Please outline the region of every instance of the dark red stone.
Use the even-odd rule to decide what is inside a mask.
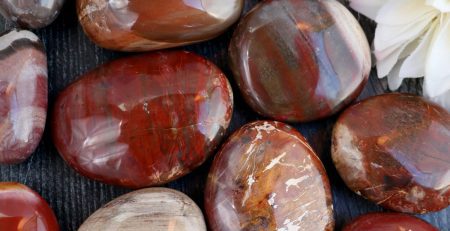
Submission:
[[[373,213],[361,216],[352,221],[344,227],[342,231],[439,231],[439,230],[426,222],[420,219],[413,216],[408,215],[399,213]]]
[[[333,133],[333,145],[332,156],[338,171],[349,188],[366,198],[386,208],[401,212],[414,213],[424,213],[443,209],[450,205],[450,114],[444,109],[417,96],[402,94],[386,94],[370,98],[349,108],[341,115],[336,124]]]
[[[43,198],[38,194],[24,185],[18,183],[6,182],[0,182],[0,230],[5,231],[58,231],[59,227],[57,220],[52,210]]]
[[[285,121],[310,121],[326,117],[342,109],[356,98],[362,90],[367,80],[371,67],[370,49],[365,35],[357,21],[347,9],[336,0],[274,0],[272,1],[263,1],[242,19],[234,34],[230,47],[230,54],[231,66],[237,83],[244,97],[250,106],[257,112],[265,116]]]
[[[291,127],[282,123],[265,121],[258,121],[244,126],[232,135],[215,158],[207,182],[205,194],[205,208],[209,221],[210,227],[213,231],[270,230],[286,231],[295,230],[333,230],[334,224],[331,194],[329,182],[323,165],[303,136]]]
[[[81,174],[102,182],[135,188],[163,184],[185,175],[204,162],[217,146],[229,124],[232,114],[232,92],[226,77],[215,65],[203,58],[188,52],[168,51],[141,55],[125,58],[112,62],[86,74],[60,94],[55,104],[53,115],[53,140],[62,157]]]
[[[0,38],[0,149],[0,164],[13,164],[22,162],[28,158],[34,151],[40,142],[45,126],[47,111],[47,58],[42,44],[37,36],[30,31],[22,30],[13,30],[3,34]]]

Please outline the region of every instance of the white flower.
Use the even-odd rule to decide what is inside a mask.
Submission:
[[[378,23],[375,33],[374,46],[374,54],[377,60],[377,69],[379,78],[387,76],[390,89],[395,90],[399,88],[404,78],[413,78],[424,77],[424,96],[450,110],[450,0],[350,0],[352,8],[372,19]]]

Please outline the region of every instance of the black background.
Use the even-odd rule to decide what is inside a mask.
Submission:
[[[87,217],[100,207],[106,203],[130,190],[92,181],[79,175],[65,164],[56,151],[50,137],[48,125],[43,140],[34,154],[25,162],[19,165],[9,166],[0,166],[0,180],[20,182],[32,188],[41,194],[49,203],[56,213],[62,230],[76,230]],[[35,31],[44,43],[48,54],[49,76],[49,95],[50,111],[56,95],[65,87],[87,71],[110,60],[131,54],[110,51],[102,49],[94,45],[84,34],[78,22],[76,13],[74,0],[68,0],[59,18],[49,27]],[[325,120],[304,124],[292,124],[305,135],[324,163],[332,186],[337,231],[341,228],[344,223],[361,214],[383,210],[374,204],[363,199],[346,188],[332,164],[330,154],[330,135],[333,124],[336,117]],[[235,100],[235,110],[232,122],[228,134],[235,130],[247,122],[263,118],[252,112],[243,100],[234,83],[227,62],[227,47],[234,28],[230,28],[225,34],[214,40],[178,49],[190,50],[207,57],[215,63],[227,74],[234,88]],[[205,180],[211,163],[212,157],[203,166],[187,176],[169,184],[167,186],[184,192],[196,201],[203,208],[203,192]],[[378,79],[374,68],[370,80],[359,99],[361,99],[388,91],[386,81]],[[442,230],[449,230],[450,208],[440,212],[419,216]],[[363,16],[355,14],[362,25],[370,42],[372,41],[375,25]],[[401,92],[421,93],[421,81],[413,80],[402,84]],[[259,1],[255,0],[246,0],[245,12],[249,10]],[[2,31],[13,27],[12,24],[1,19],[0,24]]]

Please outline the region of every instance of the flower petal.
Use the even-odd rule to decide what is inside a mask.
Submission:
[[[376,22],[381,24],[392,25],[401,25],[415,21],[422,16],[431,12],[440,12],[436,8],[429,6],[425,4],[424,0],[391,0],[384,4],[381,9],[380,9],[376,18]]]
[[[409,44],[405,43],[390,54],[385,58],[381,59],[378,58],[378,55],[376,51],[374,53],[377,59],[377,71],[379,78],[384,77],[388,75],[392,70],[395,65],[398,61],[400,55],[405,48],[405,47]]]
[[[429,96],[428,92],[424,92],[424,96],[433,102],[443,107],[449,111],[450,113],[450,89],[442,94],[432,97]]]
[[[442,12],[450,12],[450,1],[446,0],[428,0],[426,1],[427,5],[432,6],[438,9]]]
[[[388,83],[389,89],[393,91],[398,89],[401,85],[403,81],[403,78],[399,76],[399,72],[401,67],[403,63],[403,59],[396,64],[390,72],[387,77],[388,79]]]
[[[390,0],[350,0],[350,7],[359,12],[363,14],[373,20],[375,20],[376,16],[381,8],[383,4],[384,4]]]

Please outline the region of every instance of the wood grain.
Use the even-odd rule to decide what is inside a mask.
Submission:
[[[107,185],[92,181],[79,175],[69,168],[58,155],[50,138],[48,125],[52,118],[48,118],[46,131],[43,139],[37,150],[28,161],[19,165],[7,166],[0,166],[0,181],[14,181],[22,183],[34,189],[44,197],[55,211],[62,229],[67,231],[76,230],[87,217],[103,205],[130,190]],[[35,31],[45,44],[48,55],[49,73],[49,94],[50,109],[53,104],[55,97],[63,88],[76,79],[80,75],[106,61],[129,54],[109,51],[99,48],[87,39],[77,21],[74,1],[67,1],[62,13],[55,23],[44,29]],[[330,146],[331,130],[336,117],[325,120],[303,124],[293,124],[309,141],[324,163],[332,185],[337,230],[341,229],[344,223],[357,216],[372,211],[383,211],[380,207],[359,197],[348,189],[338,175],[331,161],[330,152]],[[234,131],[247,122],[263,118],[253,113],[244,102],[231,77],[231,72],[227,63],[227,48],[233,29],[230,29],[223,35],[213,40],[183,48],[210,58],[215,63],[229,76],[235,93],[235,112],[228,134]],[[204,186],[212,157],[205,164],[191,174],[166,186],[179,190],[187,194],[202,208]],[[440,212],[419,216],[442,230],[449,231],[450,223],[450,207]],[[370,81],[361,95],[360,99],[388,91],[386,81],[379,81],[373,68]],[[354,14],[363,26],[370,42],[373,38],[374,24],[363,16]],[[404,92],[421,93],[421,81],[413,80],[403,84],[400,91]],[[247,0],[245,8],[247,12],[259,0]],[[1,32],[13,25],[2,20],[0,24]]]

